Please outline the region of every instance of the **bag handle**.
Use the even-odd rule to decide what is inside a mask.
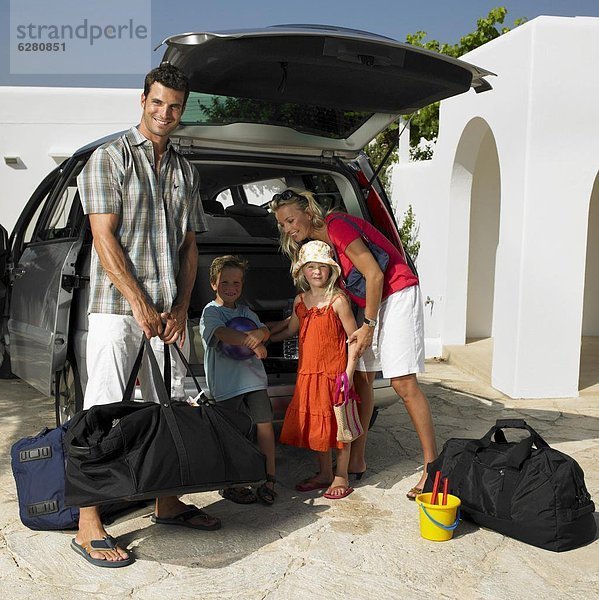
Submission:
[[[530,426],[522,419],[499,419],[493,427],[480,439],[471,441],[466,448],[475,454],[484,449],[489,447],[494,434],[508,428],[524,429],[528,431],[530,435],[514,445],[506,454],[506,458],[507,466],[517,469],[519,469],[521,465],[530,455],[532,451],[533,444],[538,448],[549,447],[546,441]],[[505,438],[500,432],[498,443],[502,443]]]
[[[122,401],[127,401],[131,399],[133,394],[134,389],[137,376],[138,375],[142,360],[145,346],[144,344],[145,334],[143,334],[138,353],[131,371],[125,390],[123,394]]]
[[[181,433],[172,410],[170,395],[170,373],[171,367],[170,362],[170,352],[166,346],[165,351],[165,373],[169,373],[163,380],[157,360],[149,341],[144,334],[142,342],[148,357],[154,385],[157,391],[162,411],[165,416],[167,424],[173,439],[179,460],[181,484],[183,486],[188,485],[190,481],[190,470],[189,461]],[[169,381],[169,386],[167,388],[165,379]]]
[[[136,359],[132,368],[123,396],[122,400],[128,400],[132,397],[136,379],[140,369],[145,345],[142,338]],[[172,344],[175,349],[182,363],[191,377],[199,394],[203,395],[199,400],[205,404],[209,404],[209,402],[205,397],[202,393],[202,389],[198,380],[192,371],[189,363],[184,354],[176,343]],[[163,377],[166,389],[170,391],[170,380],[171,376],[170,359],[168,350],[169,346],[165,345],[165,365]],[[168,369],[166,362],[169,362]]]
[[[165,344],[164,359],[164,376],[161,372],[149,339],[143,334],[140,347],[124,392],[123,401],[129,400],[132,395],[144,352],[146,352],[149,360],[151,376],[157,393],[159,402],[175,445],[179,461],[181,484],[186,486],[190,480],[190,473],[189,460],[181,434],[172,410],[170,397],[171,377],[171,361],[169,348]],[[190,367],[185,359],[186,367]]]
[[[145,341],[148,341],[144,334],[142,338],[139,349],[123,394],[122,401],[128,401],[132,397],[136,381],[140,369],[144,351],[146,347]],[[171,373],[170,356],[167,347],[165,347],[164,358],[164,367],[163,374],[160,375],[160,383],[165,386],[168,394],[170,395],[171,379]],[[148,348],[153,352],[151,346],[148,342]],[[154,382],[157,389],[160,387]]]
[[[333,406],[342,406],[348,403],[349,397],[349,382],[347,374],[344,370],[343,372],[339,374],[337,378],[335,394],[333,400]],[[343,393],[341,401],[337,400],[341,392]]]
[[[198,380],[193,373],[190,365],[187,359],[182,351],[179,347],[176,341],[172,346],[174,347],[182,363],[191,377],[195,385],[197,390],[200,395],[199,401],[206,405],[210,404],[209,400],[205,396]]]
[[[453,471],[453,486],[454,490],[458,490],[461,482],[466,473],[471,457],[480,451],[490,446],[494,434],[496,434],[496,442],[501,444],[506,442],[502,429],[510,428],[523,429],[527,430],[531,435],[514,445],[506,454],[507,466],[511,467],[518,470],[522,464],[530,455],[532,450],[533,442],[537,448],[549,447],[546,441],[530,426],[522,419],[498,419],[495,424],[483,437],[478,440],[472,440],[465,446],[464,450]]]
[[[504,429],[523,429],[528,431],[532,440],[537,448],[545,447],[549,447],[549,445],[536,430],[526,423],[525,419],[497,419],[495,424],[481,440],[486,442],[488,439],[487,448],[490,443],[491,437],[497,432]]]

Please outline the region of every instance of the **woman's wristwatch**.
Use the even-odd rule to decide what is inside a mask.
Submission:
[[[364,317],[364,324],[371,328],[375,328],[377,324],[377,319],[370,319],[366,317]]]

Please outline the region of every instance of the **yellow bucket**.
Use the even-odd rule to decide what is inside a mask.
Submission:
[[[419,507],[419,519],[421,536],[426,539],[434,541],[447,541],[451,539],[454,531],[457,527],[460,520],[459,509],[461,502],[459,498],[450,494],[447,495],[447,505],[435,504],[437,505],[429,504],[433,493],[424,493],[416,496],[416,502]],[[438,493],[438,502],[442,502],[442,494]]]

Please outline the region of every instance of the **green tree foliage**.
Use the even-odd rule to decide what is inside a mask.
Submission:
[[[511,30],[503,24],[508,12],[505,7],[498,7],[492,9],[487,16],[478,19],[476,29],[472,32],[465,35],[456,44],[442,43],[436,40],[426,40],[427,32],[421,31],[408,35],[406,39],[407,43],[456,58],[475,49]],[[432,146],[424,149],[419,147],[421,138],[434,142],[437,138],[439,126],[439,103],[435,103],[421,109],[412,115],[407,115],[406,119],[411,117],[410,128],[410,137],[411,155],[413,159],[427,159],[432,157]],[[393,124],[390,128],[384,131],[370,144],[366,150],[373,164],[377,165],[377,158],[384,155],[391,139],[397,141],[397,124]],[[388,190],[388,178],[386,172],[382,178],[384,185]],[[524,17],[513,22],[516,27],[527,20]],[[397,161],[397,152],[390,158],[389,165]]]
[[[422,31],[407,35],[406,43],[457,58],[510,31],[509,27],[503,26],[508,10],[504,7],[492,8],[487,16],[478,19],[476,30],[463,36],[456,44],[441,43],[436,40],[426,40],[427,33]],[[427,106],[412,114],[403,117],[410,120],[410,155],[413,160],[424,160],[432,158],[433,150],[439,128],[439,102]],[[417,238],[419,229],[412,206],[408,205],[408,210],[404,213],[400,228],[400,236],[404,247],[415,261],[421,245]],[[384,131],[365,149],[373,165],[378,166],[391,144],[397,145],[398,124],[394,123]],[[397,147],[389,158],[379,177],[386,190],[390,192],[389,167],[398,161]],[[519,18],[514,23],[515,27],[525,22],[526,18]],[[423,148],[420,142],[423,137],[431,143]]]
[[[427,34],[423,31],[418,31],[414,34],[409,34],[406,39],[407,43],[452,57],[457,58],[497,38],[501,35],[510,31],[510,27],[502,26],[509,11],[504,7],[496,7],[491,10],[487,16],[477,20],[477,26],[476,30],[463,36],[458,43],[454,44],[441,43],[436,40],[425,41]],[[434,103],[416,112],[412,117],[410,133],[410,144],[412,148],[416,149],[413,153],[413,158],[430,158],[430,156],[419,156],[417,148],[422,138],[433,141],[438,136],[439,120],[439,103]],[[514,22],[514,26],[518,26],[527,20],[521,17]]]
[[[406,212],[404,214],[399,232],[403,247],[410,256],[414,262],[416,262],[420,248],[420,241],[418,241],[419,225],[416,220],[412,205],[408,205]]]

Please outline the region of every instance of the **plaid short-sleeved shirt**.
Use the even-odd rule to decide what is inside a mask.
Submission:
[[[133,126],[117,140],[98,148],[92,155],[78,178],[78,187],[85,214],[108,213],[119,215],[120,219],[115,234],[123,248],[132,273],[158,311],[169,311],[177,294],[176,277],[179,270],[179,252],[188,231],[206,231],[206,222],[199,196],[199,175],[190,162],[178,153],[169,142],[161,161],[159,175],[155,174],[153,145]],[[110,280],[102,266],[94,248],[92,255],[88,312],[131,315],[131,306]]]

